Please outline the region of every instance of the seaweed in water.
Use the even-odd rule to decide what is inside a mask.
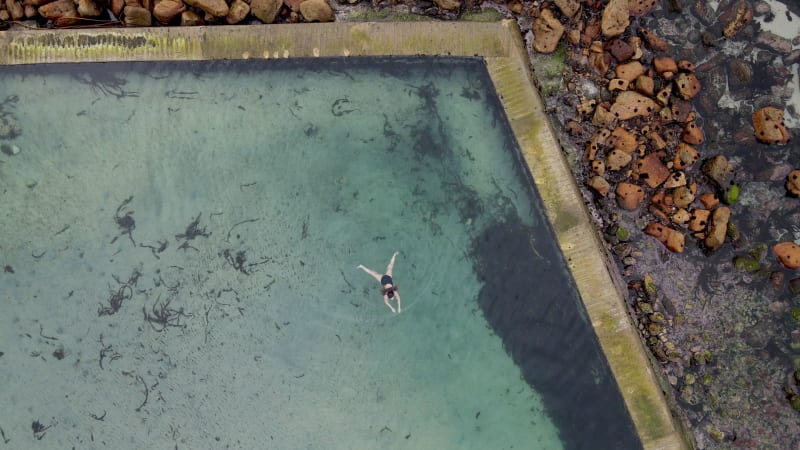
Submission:
[[[108,306],[103,306],[102,303],[98,309],[98,316],[112,315],[119,311],[124,301],[132,298],[133,293],[133,289],[142,273],[137,270],[135,268],[127,281],[123,282],[114,277],[117,282],[121,286],[116,290],[111,290],[110,296],[108,300]]]
[[[0,139],[13,139],[19,136],[22,132],[13,113],[6,110],[9,107],[13,108],[20,98],[14,94],[5,98],[0,104]]]
[[[179,240],[184,239],[188,241],[193,239],[199,236],[208,237],[212,234],[210,232],[206,232],[206,227],[200,228],[199,225],[200,218],[202,213],[200,213],[193,220],[186,228],[186,230],[182,233],[175,235],[175,238]]]
[[[153,329],[159,332],[163,332],[169,327],[185,328],[187,324],[181,324],[179,320],[183,317],[189,318],[193,315],[184,313],[183,308],[174,309],[170,307],[172,296],[162,303],[160,294],[158,298],[151,308],[152,314],[147,312],[146,307],[142,307],[145,321],[149,323]]]
[[[119,99],[127,97],[138,97],[139,93],[135,91],[127,91],[123,88],[127,83],[126,79],[118,77],[111,73],[105,72],[98,72],[79,75],[74,76],[81,84],[85,84],[91,86],[93,91],[99,92],[106,96],[113,96]]]
[[[185,241],[177,248],[184,250],[191,248],[197,251],[197,249],[189,244],[189,241],[194,239],[199,236],[206,237],[210,236],[212,232],[207,232],[205,227],[200,228],[199,225],[200,218],[202,213],[199,213],[187,227],[184,233],[177,234],[175,237],[178,241],[182,239]]]
[[[104,369],[103,364],[103,360],[107,358],[111,361],[117,360],[123,356],[117,352],[113,348],[113,344],[106,345],[103,341],[103,336],[101,333],[99,340],[102,347],[99,354],[99,366],[101,370]]]
[[[349,99],[345,97],[335,100],[331,107],[331,111],[334,116],[339,117],[352,112],[357,111],[357,108],[351,108]]]
[[[41,424],[37,419],[32,422],[32,429],[34,437],[38,440],[41,440],[45,435],[47,429],[51,428],[52,425],[45,426]]]
[[[110,243],[114,243],[121,235],[128,235],[134,246],[137,246],[132,236],[132,232],[135,228],[135,221],[133,217],[134,211],[125,211],[130,202],[133,200],[133,196],[130,196],[121,203],[116,210],[114,220],[121,231],[120,235],[114,237]],[[124,211],[124,215],[120,213]]]
[[[220,254],[234,269],[246,275],[250,275],[248,268],[266,263],[271,261],[271,258],[267,257],[263,258],[261,261],[248,263],[247,261],[247,257],[244,250],[239,250],[234,253],[231,249],[225,249]]]

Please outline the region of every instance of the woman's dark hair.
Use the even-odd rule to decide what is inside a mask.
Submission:
[[[394,295],[394,291],[396,291],[400,288],[398,284],[394,284],[388,288],[382,287],[382,294],[387,295],[391,299]]]

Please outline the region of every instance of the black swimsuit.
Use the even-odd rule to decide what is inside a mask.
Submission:
[[[393,285],[394,284],[391,276],[387,275],[383,275],[380,281],[381,285],[391,284]]]

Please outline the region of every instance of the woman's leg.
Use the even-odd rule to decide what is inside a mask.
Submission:
[[[362,265],[358,265],[357,268],[361,269],[370,275],[374,278],[380,283],[381,279],[382,276],[376,272]]]
[[[391,277],[393,276],[393,269],[395,262],[396,257],[398,254],[398,252],[394,252],[389,263],[387,267],[386,274]]]

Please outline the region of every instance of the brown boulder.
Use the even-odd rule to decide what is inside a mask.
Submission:
[[[636,165],[636,171],[640,180],[644,180],[651,188],[655,188],[662,184],[669,176],[670,172],[655,153],[651,153],[638,161]]]
[[[624,91],[628,89],[629,81],[622,79],[617,78],[609,81],[608,88],[609,91],[612,92],[619,90],[620,91]]]
[[[684,234],[679,231],[673,229],[656,222],[652,222],[644,230],[646,234],[654,237],[667,247],[666,248],[673,252],[679,253],[684,250],[685,240]]]
[[[609,138],[607,140],[607,144],[614,147],[614,148],[625,152],[631,154],[635,151],[638,146],[638,142],[635,134],[618,125],[611,133]]]
[[[153,15],[159,23],[166,25],[178,16],[180,16],[186,9],[185,4],[180,0],[162,0],[156,4],[153,10]]]
[[[25,14],[25,11],[21,3],[15,0],[6,0],[5,4],[10,16],[10,20],[18,21],[24,18]]]
[[[667,144],[665,140],[661,136],[658,132],[654,131],[649,131],[646,136],[650,141],[653,146],[656,150],[662,150],[666,148]],[[668,111],[665,107],[661,112]]]
[[[306,0],[300,4],[299,8],[302,16],[308,22],[330,22],[334,21],[335,17],[332,9],[326,0]]]
[[[145,8],[137,6],[126,6],[124,9],[124,20],[125,26],[132,27],[148,27],[152,25],[152,19],[150,11]]]
[[[678,95],[685,100],[689,100],[698,94],[701,87],[699,79],[692,73],[680,73],[676,78],[675,83]]]
[[[78,14],[82,17],[98,17],[103,13],[103,9],[96,4],[94,0],[78,0],[78,4],[77,8]]]
[[[680,60],[678,63],[678,69],[679,69],[686,72],[694,72],[695,68],[695,64],[687,60]]]
[[[122,11],[126,5],[124,0],[110,0],[109,5],[109,7],[114,15],[117,17],[121,16]]]
[[[250,6],[242,0],[233,0],[230,5],[229,12],[224,21],[228,24],[236,24],[242,21],[249,14],[250,10]]]
[[[675,212],[675,206],[673,198],[664,191],[658,191],[651,196],[651,206],[650,211],[661,218],[666,219]]]
[[[589,56],[589,66],[597,71],[599,74],[604,75],[607,73],[611,65],[612,59],[611,55],[607,52],[592,52]]]
[[[299,12],[299,6],[304,0],[283,0],[283,4],[285,5],[294,12]]]
[[[689,224],[689,228],[694,232],[703,232],[706,230],[711,212],[710,210],[702,209],[694,209],[691,214]]]
[[[281,0],[251,0],[250,4],[251,14],[265,24],[269,24],[274,22],[278,14],[283,3]]]
[[[620,182],[615,191],[619,205],[623,208],[630,211],[636,210],[641,204],[645,196],[645,192],[640,186],[630,183],[624,182]]]
[[[646,96],[652,96],[654,92],[655,84],[653,78],[645,75],[640,75],[642,76],[637,77],[634,83],[636,91]]]
[[[682,170],[696,163],[699,158],[699,155],[696,149],[688,144],[684,143],[679,143],[673,160],[673,167],[679,170]]]
[[[800,170],[794,170],[787,175],[786,188],[793,196],[800,196]]]
[[[640,16],[645,14],[651,11],[658,3],[656,0],[629,0],[628,4],[629,10],[632,15]]]
[[[593,138],[587,146],[585,160],[592,161],[596,159],[597,152],[600,148],[600,144],[597,139],[598,138]]]
[[[687,210],[683,208],[679,208],[671,218],[672,222],[679,225],[685,225],[691,219],[691,215]]]
[[[601,30],[604,37],[608,38],[618,36],[625,32],[630,23],[628,0],[610,0],[603,11],[601,19]]]
[[[737,4],[735,9],[732,8],[726,12],[720,20],[727,22],[723,30],[723,34],[727,39],[731,39],[737,34],[752,20],[753,12],[748,2],[744,0],[740,0]],[[736,15],[731,14],[734,10]]]
[[[600,34],[600,25],[599,20],[597,16],[593,16],[586,21],[580,40],[580,44],[586,47],[590,46],[592,42],[596,40]]]
[[[665,40],[654,33],[644,28],[640,27],[638,31],[641,36],[644,40],[647,46],[654,52],[660,53],[669,51],[669,46]]]
[[[580,103],[576,108],[577,112],[581,115],[587,115],[592,113],[597,104],[597,99],[587,99]]]
[[[618,149],[613,149],[606,157],[606,164],[609,170],[616,171],[620,170],[627,166],[631,162],[632,158],[631,154],[625,152]]]
[[[633,91],[624,91],[618,95],[615,102],[611,107],[610,111],[618,120],[627,120],[639,116],[647,116],[655,112],[660,111],[661,107],[649,98]]]
[[[226,17],[229,11],[229,7],[225,1],[226,0],[185,0],[185,3],[189,5],[200,9],[214,17]]]
[[[708,249],[715,250],[721,247],[725,240],[727,232],[727,228],[731,213],[730,209],[724,206],[720,206],[713,210],[712,216],[711,225],[708,235],[705,239],[704,243]]]
[[[701,128],[697,126],[694,121],[690,121],[686,123],[681,134],[681,139],[686,143],[694,145],[701,145],[704,141],[704,134]]]
[[[615,68],[616,78],[623,79],[629,82],[633,82],[637,77],[644,74],[644,69],[641,63],[637,61],[633,61],[628,63],[619,65]]]
[[[696,119],[696,113],[691,102],[677,98],[672,98],[670,108],[673,120],[681,123],[685,123]]]
[[[554,17],[553,12],[549,9],[543,9],[539,17],[534,20],[532,27],[534,38],[533,47],[537,52],[544,53],[552,53],[556,48],[564,32],[564,27],[558,19]]]
[[[614,38],[605,44],[604,49],[607,51],[620,63],[629,60],[634,54],[634,50],[632,46],[623,40],[618,38]]]
[[[695,200],[695,195],[692,191],[688,186],[683,185],[675,188],[672,194],[674,205],[680,208],[686,208]]]
[[[610,190],[610,186],[608,182],[602,176],[596,175],[589,180],[587,184],[602,196],[606,196]]]
[[[565,17],[570,18],[574,16],[580,8],[580,2],[577,0],[555,0],[554,2],[561,11]]]
[[[77,10],[72,0],[59,0],[40,6],[38,10],[40,15],[45,18],[53,21],[60,26],[66,26],[76,24],[78,15]]]
[[[603,161],[599,160],[594,160],[591,164],[592,172],[598,175],[603,175],[605,172],[605,164]]]
[[[720,202],[719,197],[714,193],[708,192],[700,195],[700,201],[706,209],[710,210],[717,206]]]
[[[653,61],[653,65],[655,70],[661,77],[666,79],[670,79],[677,73],[678,69],[677,65],[674,59],[670,57],[656,57]]]
[[[193,11],[188,10],[181,13],[181,26],[200,26],[205,24],[204,20],[196,13]]]
[[[656,95],[656,100],[659,104],[666,107],[669,103],[671,95],[671,83],[661,89]]]
[[[760,141],[769,144],[777,143],[782,145],[787,143],[790,139],[789,133],[784,124],[783,110],[769,106],[765,106],[753,113],[753,122],[756,138]]]
[[[773,252],[784,266],[789,269],[796,270],[800,268],[800,247],[793,242],[780,242],[773,247]]]
[[[665,188],[671,189],[683,186],[686,186],[687,182],[685,174],[681,171],[677,171],[670,174],[666,180],[663,186]]]
[[[459,9],[461,5],[461,2],[457,0],[434,0],[434,3],[440,8],[446,10],[450,10],[454,11]]]
[[[592,120],[592,124],[603,127],[607,127],[611,125],[614,121],[615,117],[606,107],[602,105],[598,105],[593,116]]]

